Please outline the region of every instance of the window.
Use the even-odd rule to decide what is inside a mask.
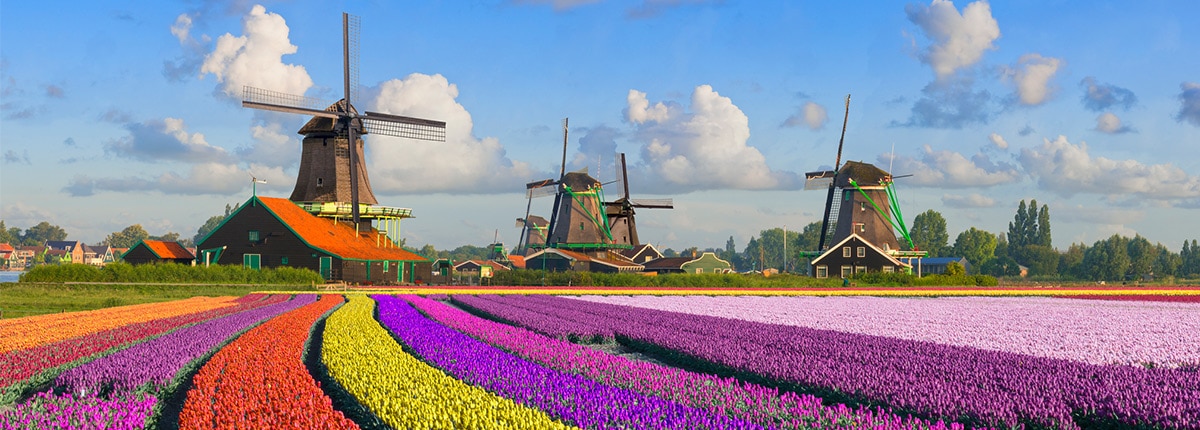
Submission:
[[[319,177],[318,176],[316,183],[318,187],[322,187],[323,185],[323,178]]]
[[[866,257],[866,248],[862,246],[858,247],[857,248],[857,257]]]
[[[882,267],[882,272],[885,273],[893,273],[894,271],[894,266],[890,265],[886,265]]]
[[[860,202],[860,212],[865,212],[865,202]]]
[[[696,268],[695,271],[695,273],[699,274],[703,273],[703,269],[701,268]]]
[[[281,258],[281,265],[285,265],[285,266],[289,264],[289,260],[287,256]]]
[[[843,257],[851,257],[851,248],[847,246],[848,247],[843,247]]]
[[[851,276],[852,272],[852,266],[841,266],[841,277],[844,278],[848,278]]]
[[[389,267],[390,263],[391,262],[385,261],[383,263],[383,272],[386,273],[389,271]]]
[[[864,266],[855,266],[855,268],[854,269],[856,274],[861,273],[865,273],[866,271],[866,267]]]
[[[828,267],[824,265],[821,265],[816,267],[815,272],[816,270],[816,277],[819,278],[827,278],[828,276]]]
[[[256,230],[250,230],[248,233],[248,240],[254,242],[256,242],[260,240],[260,232]]]

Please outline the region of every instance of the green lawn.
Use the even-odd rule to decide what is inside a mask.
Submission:
[[[5,319],[52,313],[90,310],[108,307],[177,300],[198,296],[241,296],[257,290],[310,290],[310,285],[284,286],[280,285],[165,285],[127,284],[12,283],[0,283],[0,312]]]

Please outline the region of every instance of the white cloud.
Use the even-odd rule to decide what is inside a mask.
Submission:
[[[1184,121],[1196,126],[1200,126],[1200,83],[1188,82],[1181,83],[1181,92],[1179,96],[1181,104],[1180,109],[1176,117],[1177,121]]]
[[[1082,99],[1083,105],[1089,109],[1097,112],[1106,110],[1113,106],[1118,106],[1127,110],[1137,103],[1137,97],[1131,90],[1113,85],[1099,82],[1095,77],[1089,76],[1081,80],[1080,84],[1085,90]]]
[[[923,32],[932,42],[920,55],[921,60],[932,67],[939,79],[953,75],[956,70],[976,64],[987,50],[995,49],[993,42],[1001,36],[997,21],[992,16],[988,1],[979,1],[968,4],[960,14],[950,0],[935,0],[927,7],[912,5],[906,6],[905,10],[909,20],[920,27]]]
[[[913,174],[912,181],[914,185],[944,188],[986,187],[1015,182],[1021,179],[1021,174],[1018,168],[1010,163],[993,161],[990,157],[982,153],[977,154],[970,159],[957,152],[943,150],[935,151],[928,145],[924,145],[920,159],[896,154],[892,173],[896,175]],[[878,158],[881,163],[888,161],[887,155],[882,155]]]
[[[996,147],[1002,150],[1006,150],[1009,146],[1008,142],[1000,135],[997,133],[991,133],[988,137],[990,142]]]
[[[1045,139],[1040,147],[1022,149],[1019,160],[1027,173],[1037,179],[1038,184],[1043,188],[1068,197],[1078,193],[1086,193],[1126,197],[1136,195],[1153,199],[1172,201],[1200,197],[1200,178],[1188,174],[1172,164],[1145,165],[1135,160],[1114,160],[1090,155],[1086,142],[1081,142],[1077,145],[1070,143],[1065,136],[1058,136],[1055,140]]]
[[[632,123],[637,124],[641,124],[649,121],[660,122],[666,121],[670,115],[670,109],[664,103],[660,102],[651,107],[646,93],[631,89],[627,96],[627,101],[628,107],[625,111],[627,120]]]
[[[689,113],[679,109],[667,109],[661,101],[651,110],[644,109],[650,105],[641,92],[631,91],[627,118],[638,127],[634,139],[642,142],[642,165],[645,182],[661,190],[674,193],[687,190],[731,188],[738,189],[757,189],[784,188],[796,185],[796,175],[783,172],[772,172],[766,164],[765,157],[754,147],[747,145],[750,134],[747,116],[727,97],[720,96],[710,85],[700,85],[693,91]],[[641,115],[642,112],[656,112],[652,115]]]
[[[947,206],[957,208],[988,208],[993,207],[997,204],[996,199],[976,193],[966,195],[944,194],[941,201]]]
[[[412,74],[401,80],[395,79],[384,82],[376,89],[377,94],[370,110],[399,115],[439,120],[447,122],[445,142],[433,142],[374,135],[367,135],[368,163],[373,189],[376,193],[488,192],[501,191],[519,192],[526,181],[543,176],[545,172],[534,172],[527,163],[515,161],[507,158],[505,149],[495,137],[479,139],[473,135],[473,121],[470,113],[456,101],[458,88],[441,75]]]
[[[171,160],[191,163],[200,162],[231,162],[231,155],[223,148],[209,144],[202,133],[189,133],[186,125],[182,119],[168,117],[161,120],[148,120],[141,123],[127,123],[124,127],[129,131],[129,135],[109,142],[105,144],[105,151],[120,156],[145,161]]]
[[[786,127],[790,127],[805,126],[812,130],[819,130],[824,126],[828,119],[827,109],[811,101],[804,104],[799,111],[788,117],[782,125]]]
[[[290,167],[298,164],[301,153],[301,143],[298,135],[286,131],[281,124],[272,122],[263,124],[253,125],[250,129],[254,142],[252,146],[238,148],[237,153],[240,159],[245,160],[250,163],[256,163],[273,166]]]
[[[1097,117],[1097,124],[1095,130],[1110,134],[1118,134],[1133,131],[1130,127],[1122,125],[1122,120],[1114,114],[1110,112],[1106,112]]]
[[[1021,56],[1016,65],[1004,68],[1004,76],[1015,85],[1019,102],[1024,105],[1034,106],[1044,103],[1052,91],[1050,81],[1064,62],[1060,59],[1049,57],[1044,57],[1039,54],[1033,53]]]
[[[237,36],[227,33],[219,37],[213,51],[206,56],[200,70],[201,76],[213,73],[220,84],[219,90],[227,96],[240,99],[243,86],[247,85],[280,92],[299,95],[303,94],[314,84],[303,66],[282,63],[282,56],[295,53],[298,49],[288,41],[289,29],[283,17],[274,13],[269,13],[260,5],[256,5],[243,20],[243,36]]]
[[[178,39],[181,44],[186,43],[190,38],[190,32],[193,22],[191,17],[188,14],[184,13],[178,16],[175,22],[170,29],[171,33]]]
[[[135,176],[94,178],[84,175],[77,175],[68,182],[63,191],[73,196],[91,196],[98,192],[139,193],[155,191],[165,194],[200,195],[230,195],[245,189],[249,184],[250,177],[246,171],[232,164],[214,163],[193,164],[185,176],[169,170],[155,178],[148,178]]]
[[[1084,223],[1106,225],[1124,225],[1131,224],[1141,221],[1144,217],[1145,211],[1136,209],[1125,209],[1109,207],[1087,207],[1079,205],[1054,206],[1052,214],[1056,221],[1072,223],[1080,222]]]

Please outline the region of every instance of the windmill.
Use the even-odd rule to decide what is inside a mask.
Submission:
[[[247,86],[243,88],[244,94],[243,107],[314,116],[298,133],[305,135],[302,145],[302,157],[296,185],[290,200],[300,203],[318,204],[305,206],[308,211],[323,215],[338,216],[348,211],[354,226],[359,226],[363,208],[359,204],[374,205],[379,203],[371,190],[366,170],[361,161],[364,155],[362,135],[371,133],[387,136],[434,141],[445,141],[445,122],[367,111],[360,113],[351,102],[358,85],[358,44],[359,22],[358,17],[342,13],[343,45],[344,98],[330,105],[315,99]],[[396,208],[368,208],[366,217],[384,220],[396,220],[411,216],[411,210]],[[350,206],[325,209],[319,203],[337,203]]]
[[[827,188],[828,192],[821,229],[818,253],[825,251],[826,245],[835,244],[853,233],[885,251],[900,251],[900,245],[895,232],[900,232],[911,250],[913,245],[903,218],[894,189],[892,175],[872,164],[852,161],[841,164],[841,159],[850,99],[849,94],[846,99],[846,112],[834,170],[812,172],[806,173],[805,190]]]
[[[611,202],[605,202],[606,214],[613,238],[616,243],[630,245],[634,247],[641,245],[637,233],[634,215],[634,208],[655,209],[673,209],[673,199],[641,199],[635,200],[630,198],[629,184],[626,165],[625,154],[621,152],[620,157],[621,178],[624,194],[621,198]]]

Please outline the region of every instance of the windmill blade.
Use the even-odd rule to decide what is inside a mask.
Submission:
[[[343,12],[344,20],[343,24],[344,30],[344,51],[346,66],[346,78],[348,89],[347,99],[358,100],[359,92],[359,68],[360,46],[360,17]]]
[[[373,112],[366,112],[362,119],[368,133],[387,136],[445,142],[445,122]]]
[[[517,218],[515,224],[514,228],[515,227],[521,228],[526,227],[527,223],[525,219],[521,218]]]
[[[325,109],[333,104],[318,99],[273,91],[249,86],[243,86],[243,107],[260,109],[338,119],[341,114]]]
[[[527,189],[527,198],[530,199],[540,198],[549,196],[556,195],[559,187],[553,186],[548,186],[544,187],[533,188]]]
[[[635,199],[629,200],[631,206],[638,208],[665,209],[673,209],[673,199],[669,198],[665,199]]]
[[[804,190],[825,190],[831,185],[836,172],[831,170],[821,171],[805,173],[805,183]]]

